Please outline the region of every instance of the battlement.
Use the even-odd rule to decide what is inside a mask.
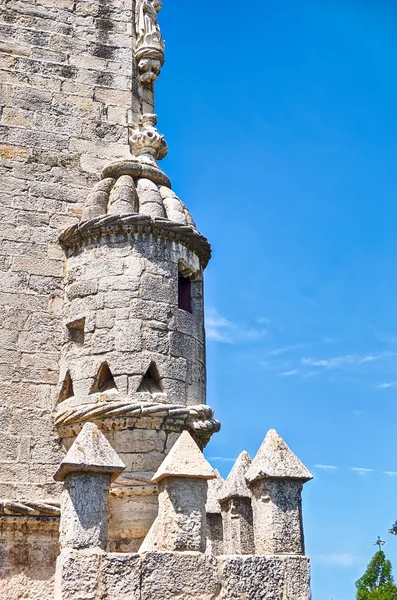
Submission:
[[[215,555],[213,543],[207,548],[207,481],[219,479],[188,432],[184,431],[152,478],[159,487],[159,503],[158,514],[138,553],[121,555],[107,552],[108,499],[110,483],[125,467],[96,425],[87,422],[57,471],[56,478],[65,481],[61,515],[61,553],[57,561],[56,598],[64,600],[74,597],[82,587],[96,593],[100,591],[107,600],[154,598],[181,598],[185,600],[218,596],[224,599],[269,597],[284,600],[310,600],[310,568],[304,549],[300,493],[303,483],[311,478],[310,474],[277,434],[271,429],[252,464],[246,452],[241,454],[228,477],[211,500],[220,503],[222,518],[222,540]]]

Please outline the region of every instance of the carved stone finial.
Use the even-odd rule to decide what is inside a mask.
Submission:
[[[246,474],[246,478],[249,483],[263,479],[285,479],[298,480],[306,482],[312,479],[312,475],[273,428],[267,434],[251,465]]]
[[[219,500],[222,512],[223,528],[223,550],[225,554],[254,554],[254,541],[253,516],[251,502],[251,493],[245,480],[246,473],[250,467],[252,462],[248,454],[245,451],[240,454],[222,488],[219,495]]]
[[[89,422],[85,424],[82,430],[66,455],[54,476],[55,481],[64,481],[69,474],[78,473],[104,473],[110,476],[111,481],[115,480],[126,467],[105,437],[94,423]]]
[[[159,506],[155,532],[156,540],[150,543],[155,543],[158,551],[195,552],[204,552],[206,547],[206,512],[205,507],[207,495],[207,480],[216,478],[216,474],[211,466],[206,460],[194,440],[188,432],[184,431],[172,448],[152,479],[153,482],[157,482],[159,486],[158,506]]]
[[[163,135],[159,133],[155,126],[157,123],[157,115],[153,114],[144,114],[140,119],[137,129],[132,130],[129,139],[131,151],[140,162],[156,165],[156,161],[164,158],[168,152],[168,147]]]
[[[165,46],[158,22],[157,15],[162,7],[162,3],[158,0],[140,0],[137,9],[137,33],[136,56],[138,67],[138,74],[140,83],[145,86],[151,86],[157,78],[164,62],[164,50]]]
[[[214,470],[204,457],[196,443],[187,431],[183,431],[181,435],[151,480],[158,483],[164,479],[172,477],[198,479],[216,479],[217,476]]]
[[[243,451],[237,459],[229,475],[225,481],[221,490],[218,498],[221,503],[232,498],[250,498],[251,494],[245,479],[246,474],[251,465],[252,461],[246,451]]]

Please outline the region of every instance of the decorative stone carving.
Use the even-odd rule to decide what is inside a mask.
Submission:
[[[60,517],[60,508],[59,503],[51,503],[32,501],[14,501],[0,500],[0,515],[17,516]]]
[[[122,216],[108,215],[96,218],[80,225],[74,225],[63,232],[59,239],[68,256],[79,249],[91,243],[95,244],[111,237],[131,237],[137,234],[152,234],[162,238],[180,242],[199,256],[203,270],[207,265],[211,256],[211,248],[206,238],[190,226],[184,225],[163,219],[153,219],[149,216],[138,214],[132,214]]]
[[[149,86],[153,84],[157,78],[164,62],[164,53],[165,43],[162,38],[157,16],[158,13],[162,7],[162,3],[157,0],[140,0],[137,7],[137,33],[136,56],[138,67],[138,75],[140,83],[145,86]]]
[[[95,422],[100,429],[105,432],[137,427],[142,426],[148,428],[151,421],[157,418],[162,420],[164,429],[176,431],[186,430],[204,447],[212,434],[220,431],[220,422],[213,418],[214,412],[208,405],[200,405],[187,407],[182,405],[169,405],[161,403],[136,403],[126,400],[127,401],[99,402],[74,408],[70,407],[60,409],[56,418],[56,425],[60,434],[65,437],[73,436],[80,431],[86,422]]]
[[[168,152],[168,147],[163,135],[159,133],[156,127],[157,121],[157,115],[148,113],[141,116],[138,124],[138,128],[131,130],[129,139],[131,151],[140,162],[156,165],[156,161],[164,158]]]

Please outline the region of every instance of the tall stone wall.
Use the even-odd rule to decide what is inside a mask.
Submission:
[[[64,255],[57,241],[60,232],[77,221],[87,192],[98,179],[102,167],[112,159],[125,158],[128,153],[128,121],[135,122],[141,105],[134,75],[134,0],[0,0],[0,114],[1,120],[0,161],[0,312],[2,323],[0,334],[0,416],[2,423],[0,442],[0,497],[49,499],[55,492],[52,474],[61,457],[53,425],[53,409],[56,399],[60,347],[64,265]]]
[[[86,195],[98,180],[102,168],[110,161],[129,156],[127,122],[135,123],[141,111],[140,90],[135,78],[134,45],[134,0],[0,0],[0,397],[1,436],[0,443],[0,598],[52,598],[51,578],[58,546],[56,518],[40,518],[36,525],[33,517],[16,516],[13,521],[2,500],[57,502],[59,489],[52,478],[62,456],[59,439],[54,427],[54,407],[56,403],[62,323],[63,283],[65,256],[58,242],[59,232],[78,221]],[[29,506],[16,509],[29,515],[38,514]],[[145,108],[150,110],[152,94],[146,93]]]

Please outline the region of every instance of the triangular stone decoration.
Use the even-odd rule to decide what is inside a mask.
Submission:
[[[112,373],[107,362],[103,362],[99,369],[93,385],[90,390],[90,394],[97,393],[101,393],[111,389],[118,389],[116,384]]]
[[[312,479],[312,475],[298,458],[289,448],[282,438],[272,429],[267,434],[251,465],[246,474],[247,481],[251,483],[259,479],[269,478],[308,481]]]
[[[225,481],[219,495],[219,500],[222,502],[231,498],[251,498],[251,493],[245,479],[246,474],[252,463],[251,459],[246,451],[243,451],[237,459],[229,475]]]
[[[58,402],[61,402],[74,396],[73,383],[69,369],[66,373],[61,389],[58,400]]]
[[[89,472],[110,473],[112,481],[116,479],[121,472],[125,469],[125,466],[116,452],[96,425],[90,422],[85,424],[75,441],[64,458],[54,477],[55,481],[63,481],[68,474],[75,472]]]
[[[163,393],[164,391],[160,383],[160,378],[158,370],[155,362],[152,362],[146,372],[142,379],[137,391],[138,393],[144,392],[152,394],[159,393]]]
[[[216,478],[216,474],[214,470],[204,457],[204,456],[191,436],[187,431],[183,431],[178,439],[152,479],[153,482],[158,482],[167,477],[182,477],[189,478],[212,479]]]

